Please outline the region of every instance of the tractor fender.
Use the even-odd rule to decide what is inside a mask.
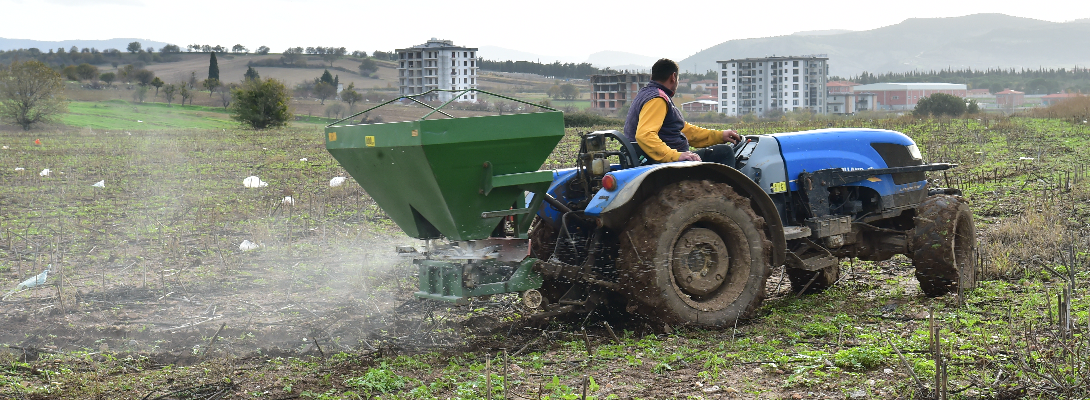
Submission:
[[[691,161],[658,164],[610,172],[618,182],[618,187],[614,191],[599,190],[586,207],[585,214],[599,217],[605,227],[619,231],[625,226],[631,216],[643,202],[669,184],[684,180],[706,180],[728,184],[739,194],[750,199],[755,212],[765,220],[766,234],[773,244],[772,265],[777,267],[785,262],[786,244],[782,222],[775,204],[766,192],[744,174],[735,169],[721,164]]]

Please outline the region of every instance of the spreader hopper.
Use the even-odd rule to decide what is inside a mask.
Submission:
[[[427,119],[435,113],[445,114],[440,106],[419,120],[389,123],[353,124],[348,119],[326,126],[326,148],[398,226],[410,236],[421,239],[479,240],[488,238],[506,216],[516,216],[518,231],[523,237],[552,179],[552,171],[537,171],[564,135],[562,112],[554,111],[494,116]],[[525,192],[540,194],[527,203]],[[415,96],[404,99],[416,101]]]

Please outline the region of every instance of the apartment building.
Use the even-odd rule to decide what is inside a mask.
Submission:
[[[590,76],[591,90],[591,108],[596,110],[609,111],[614,111],[622,107],[635,96],[638,91],[650,81],[650,74],[644,73],[621,73],[623,74],[595,75]]]
[[[720,82],[719,86],[720,102],[719,112],[732,116],[748,114],[764,115],[777,110],[784,112],[803,110],[820,114],[826,114],[828,63],[828,57],[824,54],[812,55],[736,59],[718,61],[720,68]]]
[[[399,80],[399,93],[405,95],[419,94],[434,89],[449,89],[460,90],[477,88],[478,67],[476,64],[478,48],[455,46],[451,40],[443,40],[432,38],[424,44],[396,50]],[[449,101],[458,93],[440,92],[427,96],[426,100],[435,101]],[[477,93],[468,93],[459,96],[458,101],[477,101]]]

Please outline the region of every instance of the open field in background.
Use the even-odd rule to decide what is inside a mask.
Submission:
[[[318,124],[261,133],[216,126],[225,115],[211,109],[103,102],[74,105],[72,118],[125,120],[149,114],[164,122],[153,129],[118,131],[74,127],[32,132],[0,130],[0,180],[0,287],[5,291],[52,264],[56,267],[47,286],[9,295],[0,305],[0,396],[32,399],[179,398],[224,394],[221,398],[463,398],[499,398],[505,387],[511,398],[578,399],[585,389],[588,398],[834,398],[930,398],[936,377],[946,377],[951,398],[1087,398],[1090,351],[1090,266],[1087,262],[1090,213],[1090,127],[1061,120],[987,117],[976,120],[859,119],[744,122],[729,125],[745,135],[841,126],[874,127],[902,131],[917,140],[927,161],[960,163],[960,168],[930,176],[938,185],[960,187],[972,201],[979,234],[982,283],[964,295],[933,299],[920,295],[909,260],[902,257],[879,263],[843,261],[842,280],[825,293],[797,298],[776,269],[768,282],[769,298],[753,319],[722,331],[680,328],[666,334],[622,315],[609,319],[620,340],[614,341],[598,317],[527,327],[528,311],[512,296],[495,296],[461,308],[412,300],[414,268],[392,255],[394,244],[411,244],[354,181],[332,189],[328,179],[346,174],[324,150]],[[578,146],[578,131],[573,128],[542,168],[569,167]],[[929,325],[935,323],[947,370],[935,366]],[[247,190],[241,180],[257,174],[269,186]],[[1057,295],[1070,286],[1070,313],[1057,306]],[[262,245],[257,251],[240,251],[243,239]],[[209,124],[207,129],[175,128],[190,123]],[[1060,315],[1069,316],[1067,331],[1059,329]],[[105,179],[105,189],[90,186]]]

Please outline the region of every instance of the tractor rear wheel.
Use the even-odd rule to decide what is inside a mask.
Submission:
[[[543,261],[549,261],[554,252],[559,231],[540,217],[535,217],[531,225],[531,229],[528,234],[530,240],[531,256]],[[571,287],[571,283],[551,278],[545,278],[542,286],[538,290],[541,294],[544,300],[543,304],[556,304],[560,299]]]
[[[915,274],[920,284],[921,290],[929,296],[940,296],[952,291],[957,292],[959,288],[966,289],[974,287],[976,282],[975,237],[975,227],[972,214],[966,200],[960,196],[942,195],[929,196],[919,207],[915,219],[915,228],[911,236],[912,260],[916,270]]]
[[[618,266],[620,277],[620,292],[627,298],[627,309],[662,323],[676,325],[726,326],[754,311],[763,302],[766,281],[770,272],[769,260],[772,245],[764,233],[764,219],[756,215],[748,199],[737,194],[729,185],[707,181],[683,181],[667,186],[642,204],[621,233]]]
[[[544,261],[548,261],[553,254],[558,236],[558,230],[540,217],[536,215],[527,234],[530,240],[531,252],[531,256]]]

